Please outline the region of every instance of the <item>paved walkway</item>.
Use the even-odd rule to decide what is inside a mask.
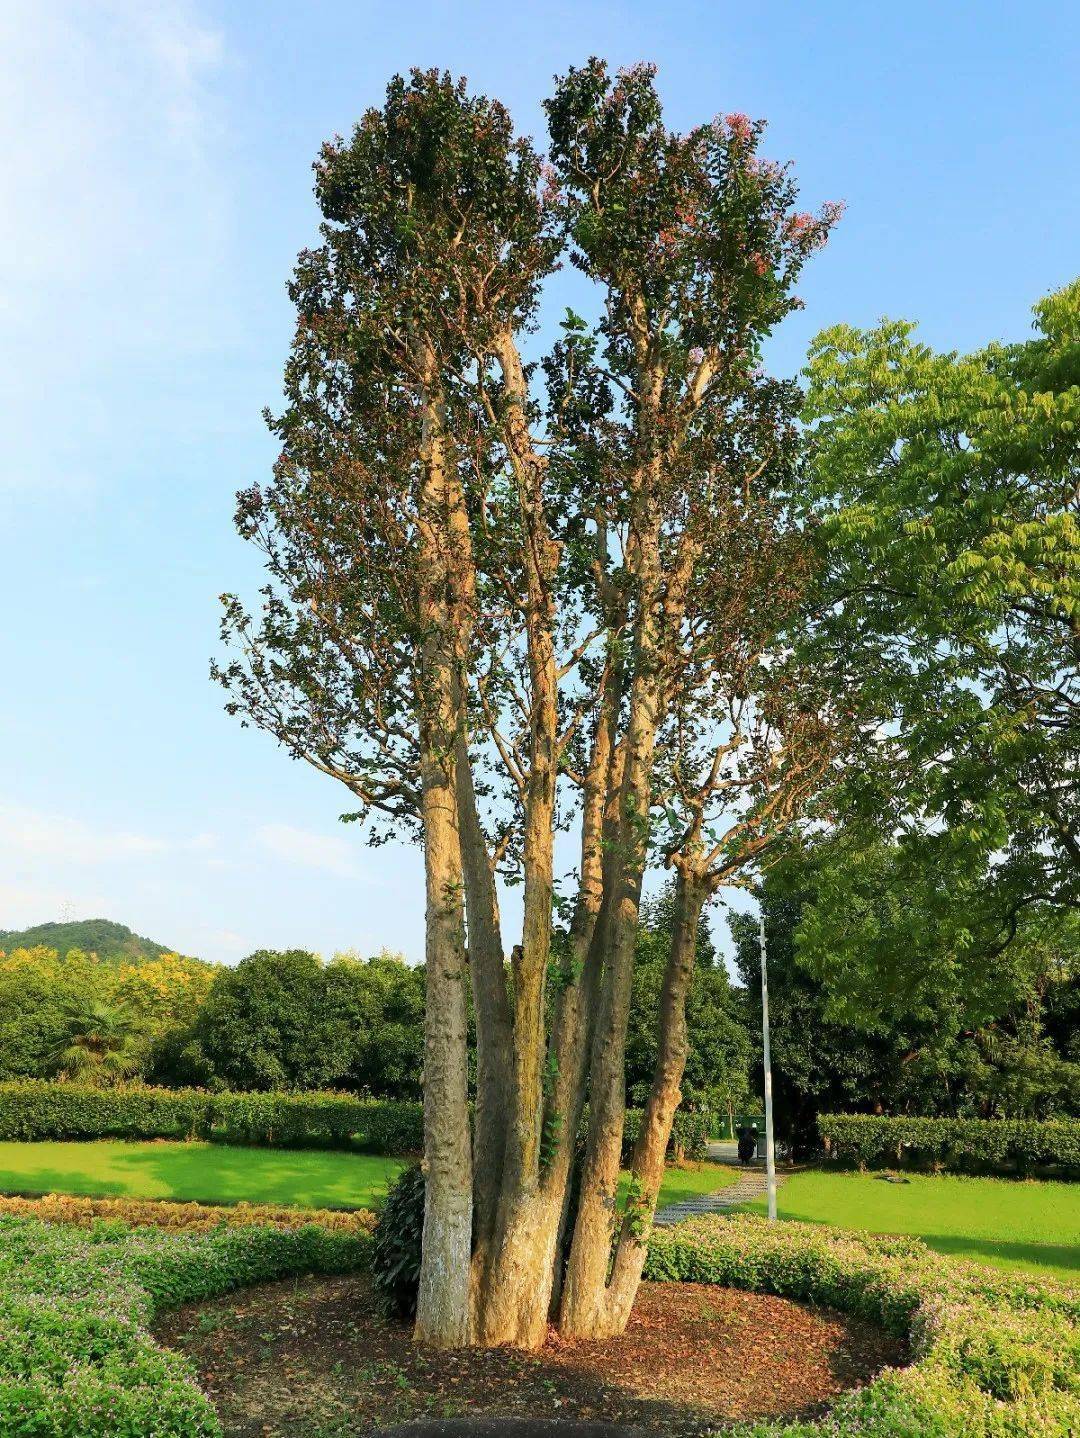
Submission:
[[[654,1226],[671,1226],[685,1219],[710,1213],[724,1212],[765,1195],[767,1183],[764,1158],[754,1160],[743,1168],[735,1182],[718,1190],[658,1209],[654,1217]],[[709,1157],[715,1161],[728,1161],[727,1144],[715,1143],[710,1145]],[[783,1182],[784,1174],[776,1173],[777,1188]]]

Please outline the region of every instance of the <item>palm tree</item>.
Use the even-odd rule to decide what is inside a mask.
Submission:
[[[65,1009],[66,1035],[51,1054],[52,1066],[59,1077],[103,1085],[129,1077],[139,1069],[143,1057],[142,1048],[134,1029],[133,1016],[122,1008],[96,998],[83,998],[71,1001]]]

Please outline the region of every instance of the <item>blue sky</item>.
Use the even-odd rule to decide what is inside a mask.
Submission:
[[[259,411],[275,403],[292,321],[283,287],[296,251],[315,236],[310,164],[323,137],[348,130],[393,72],[416,64],[445,66],[507,101],[520,127],[537,133],[551,75],[595,52],[617,64],[654,59],[673,127],[732,110],[769,119],[768,154],[794,161],[808,207],[843,198],[849,208],[835,239],[803,279],[805,307],[772,341],[771,362],[784,373],[798,370],[809,338],[826,323],[912,317],[930,342],[950,349],[1027,334],[1031,303],[1078,272],[1078,9],[1067,4],[633,3],[514,4],[212,3],[208,0],[7,0],[0,19],[0,423],[0,532],[5,600],[0,629],[0,929],[57,917],[111,916],[185,951],[231,962],[258,946],[423,950],[419,855],[394,845],[370,851],[337,819],[348,797],[224,715],[207,675],[221,590],[253,591],[259,570],[231,527],[233,491],[266,475],[273,450]]]

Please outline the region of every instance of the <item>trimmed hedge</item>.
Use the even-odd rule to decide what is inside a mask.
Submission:
[[[231,1229],[223,1225],[204,1233],[170,1233],[151,1228],[132,1229],[115,1222],[97,1223],[90,1229],[0,1217],[0,1433],[25,1438],[218,1438],[222,1429],[211,1403],[199,1387],[193,1366],[179,1354],[160,1348],[147,1330],[156,1312],[185,1302],[211,1298],[241,1286],[303,1272],[337,1273],[355,1270],[366,1262],[371,1238],[308,1225],[294,1232],[271,1226]]]
[[[818,1128],[827,1153],[834,1158],[864,1167],[885,1167],[907,1163],[931,1168],[970,1172],[1006,1167],[1022,1172],[1033,1167],[1053,1166],[1080,1174],[1080,1119],[1064,1119],[1048,1121],[917,1118],[853,1114],[849,1115],[819,1115]]]
[[[170,1089],[136,1085],[105,1089],[41,1080],[0,1082],[0,1140],[36,1141],[111,1138],[140,1139],[199,1139],[275,1147],[355,1148],[382,1156],[418,1153],[423,1149],[423,1111],[420,1103],[365,1100],[339,1093],[214,1093],[192,1089]],[[706,1157],[710,1123],[705,1113],[677,1112],[668,1151],[696,1161]],[[625,1118],[624,1145],[627,1155],[636,1137],[641,1118],[641,1110],[629,1109]]]
[[[1062,1285],[997,1274],[974,1263],[940,1258],[917,1240],[842,1233],[798,1222],[771,1224],[755,1215],[691,1220],[651,1236],[645,1275],[650,1279],[719,1284],[823,1305],[869,1320],[910,1341],[912,1366],[883,1371],[865,1387],[842,1396],[828,1413],[816,1421],[771,1421],[739,1427],[741,1438],[992,1438],[1063,1438],[1080,1433],[1080,1295]]]
[[[135,1085],[106,1089],[37,1080],[0,1082],[0,1139],[21,1141],[107,1138],[146,1139],[158,1138],[203,1139],[276,1147],[358,1148],[376,1154],[399,1154],[418,1151],[423,1145],[422,1106],[416,1103],[363,1100],[343,1094],[214,1093],[191,1089],[169,1089]]]
[[[702,1161],[707,1157],[712,1116],[699,1112],[677,1110],[668,1146],[668,1154],[680,1160]],[[639,1130],[643,1112],[638,1109],[627,1109],[623,1139],[623,1157],[628,1159]]]

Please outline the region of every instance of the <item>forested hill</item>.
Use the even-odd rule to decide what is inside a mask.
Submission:
[[[73,949],[96,953],[101,957],[122,957],[130,959],[150,959],[171,951],[168,947],[137,935],[128,926],[103,919],[88,919],[79,921],[43,923],[20,931],[0,931],[0,950],[10,953],[13,949],[43,945],[56,950],[62,955]]]

